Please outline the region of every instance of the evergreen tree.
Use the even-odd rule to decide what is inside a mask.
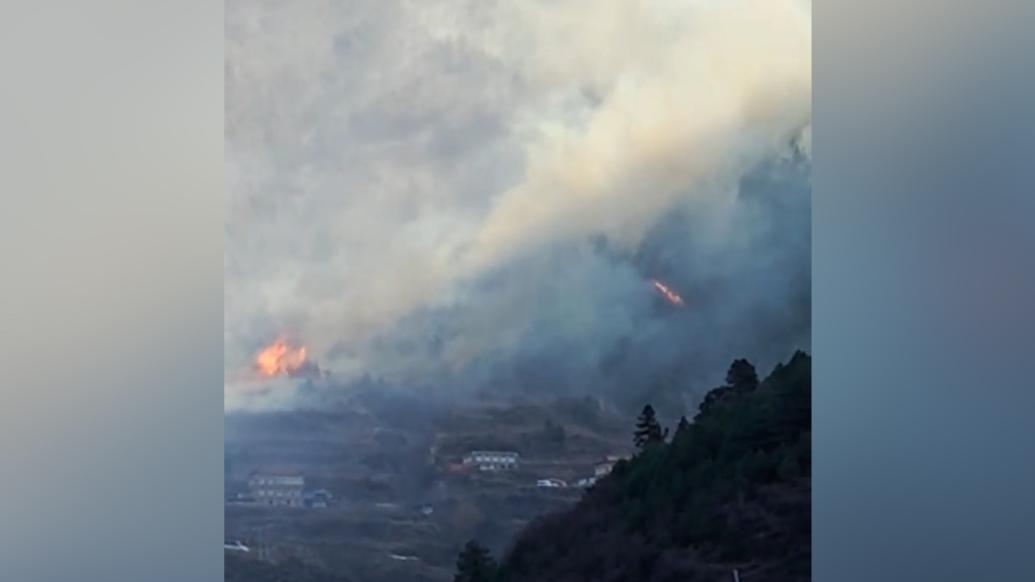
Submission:
[[[690,424],[685,415],[680,418],[675,434],[677,436],[681,434],[686,434],[689,429]]]
[[[454,578],[454,582],[491,582],[497,578],[497,564],[488,549],[482,546],[475,540],[470,540],[459,554],[457,561],[457,572]]]
[[[634,433],[634,444],[638,449],[642,449],[648,444],[664,442],[668,432],[667,429],[663,431],[656,418],[655,412],[651,404],[646,404],[639,416]]]
[[[741,392],[751,391],[758,387],[759,382],[756,370],[752,364],[746,359],[738,359],[733,362],[728,370],[726,378],[726,383],[736,391]]]
[[[708,415],[721,406],[723,402],[727,402],[734,394],[741,394],[754,391],[759,385],[759,380],[754,366],[747,359],[738,359],[733,361],[727,372],[725,385],[716,388],[708,392],[699,404],[699,411],[696,418],[700,419]]]

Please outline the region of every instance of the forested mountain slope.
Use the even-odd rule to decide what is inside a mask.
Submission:
[[[660,430],[637,430],[645,441],[635,458],[617,464],[610,476],[597,483],[572,510],[543,517],[525,528],[492,577],[509,582],[637,582],[730,581],[735,568],[742,582],[796,582],[810,580],[811,508],[810,497],[811,359],[800,351],[785,364],[778,365],[762,383],[746,360],[736,360],[729,370],[726,384],[709,392],[693,422],[682,421],[668,440]],[[477,582],[460,569],[457,580]]]

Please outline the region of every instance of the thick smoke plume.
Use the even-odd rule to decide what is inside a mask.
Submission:
[[[683,407],[718,378],[732,358],[746,356],[765,368],[809,343],[809,179],[811,152],[811,5],[797,0],[606,2],[446,1],[440,2],[231,0],[226,4],[227,204],[225,328],[227,407],[314,403],[313,393],[349,390],[349,385],[374,378],[400,387],[443,395],[481,390],[593,394],[627,405],[653,395]],[[258,349],[284,333],[300,339],[327,376],[318,383],[254,386],[239,379]],[[664,280],[686,300],[679,310],[659,298],[651,279]]]

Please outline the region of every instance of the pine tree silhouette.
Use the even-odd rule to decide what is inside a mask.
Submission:
[[[459,554],[457,561],[457,572],[454,577],[454,582],[491,582],[495,580],[497,573],[497,564],[488,549],[482,546],[475,540],[470,540]]]
[[[634,433],[634,443],[637,448],[641,449],[650,444],[664,441],[668,433],[667,429],[663,430],[656,418],[655,412],[651,404],[646,404],[639,416]]]
[[[736,391],[741,392],[752,391],[758,387],[759,381],[755,368],[747,359],[737,359],[731,365],[727,372],[726,383]]]
[[[675,434],[677,436],[689,430],[690,424],[685,415],[680,418]]]

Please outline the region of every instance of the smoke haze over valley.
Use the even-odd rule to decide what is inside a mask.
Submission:
[[[484,391],[527,398],[594,395],[628,410],[650,400],[668,411],[692,409],[703,393],[720,382],[731,360],[746,356],[763,372],[810,343],[811,4],[797,0],[735,0],[731,2],[448,2],[230,0],[226,6],[226,81],[225,406],[227,410],[317,408],[372,387],[442,399]],[[256,368],[256,356],[280,339],[292,361],[263,361],[267,375]],[[667,301],[654,279],[680,295],[682,305]]]

